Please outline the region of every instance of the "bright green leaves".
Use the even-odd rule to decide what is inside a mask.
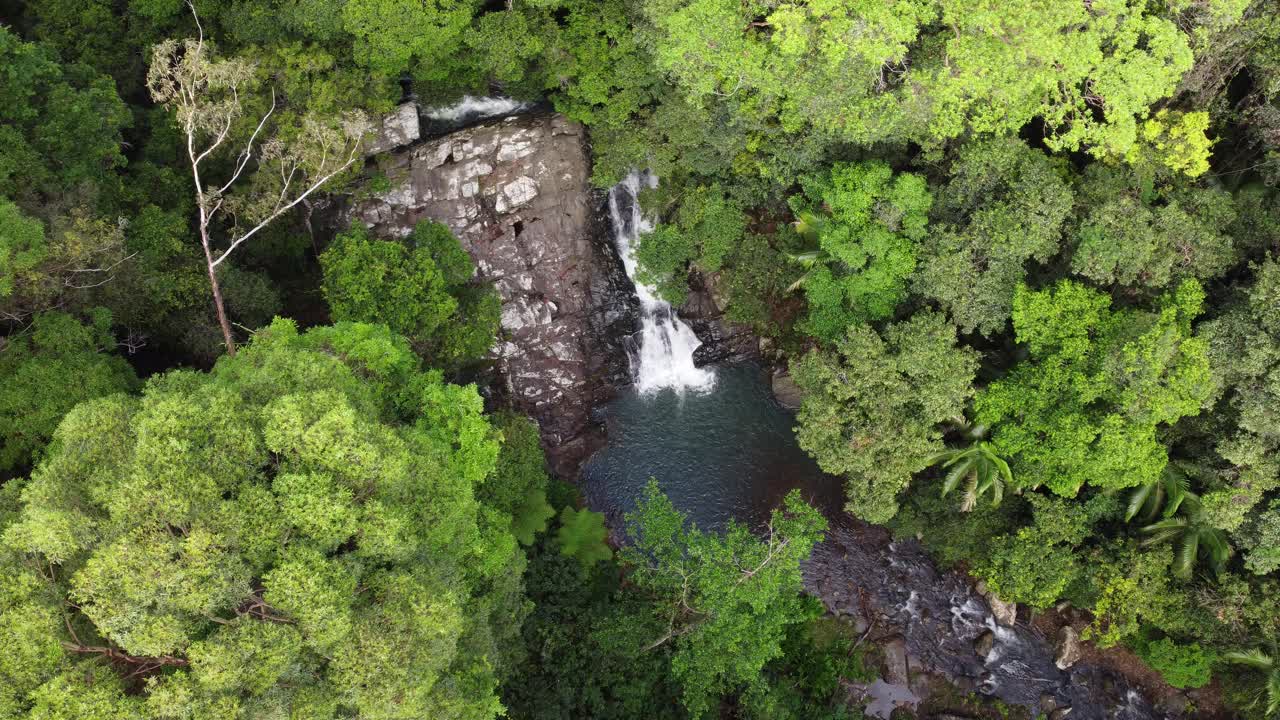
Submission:
[[[1218,661],[1218,654],[1211,650],[1204,648],[1198,643],[1180,644],[1169,638],[1162,638],[1143,645],[1140,649],[1140,655],[1148,664],[1159,672],[1164,680],[1172,686],[1178,688],[1198,688],[1207,685],[1211,679],[1213,665]]]
[[[610,559],[613,554],[606,542],[607,534],[603,514],[584,509],[578,510],[566,506],[560,513],[560,528],[557,535],[561,553],[579,560],[584,567],[589,567],[597,562]]]
[[[77,404],[86,400],[132,389],[138,383],[134,373],[124,360],[107,352],[116,344],[110,332],[110,315],[99,309],[93,313],[90,324],[83,324],[68,314],[53,312],[36,316],[28,335],[19,334],[9,337],[0,356],[0,375],[6,379],[0,386],[0,470],[16,468],[30,462],[50,439],[63,416]]]
[[[321,256],[325,279],[324,291],[336,321],[381,322],[399,334],[412,338],[429,338],[457,311],[457,301],[448,292],[449,283],[427,247],[414,247],[398,241],[371,239],[364,227],[356,224],[349,232],[340,234]]]
[[[993,335],[1004,330],[1011,313],[1014,289],[1026,277],[1028,260],[1046,264],[1058,251],[1063,228],[1072,210],[1072,196],[1064,166],[1019,140],[1008,138],[963,145],[952,167],[950,181],[938,191],[935,224],[920,243],[919,268],[913,280],[914,290],[941,303],[962,331]]]
[[[974,0],[900,1],[888,3],[819,1],[741,4],[715,0],[678,3],[650,0],[641,5],[654,34],[655,62],[689,97],[732,105],[740,115],[762,125],[776,124],[789,134],[809,132],[867,145],[886,140],[910,140],[932,148],[969,133],[1013,134],[1037,117],[1046,120],[1049,146],[1058,150],[1089,149],[1099,156],[1130,157],[1150,147],[1161,167],[1194,174],[1202,165],[1206,145],[1196,120],[1177,123],[1173,130],[1140,126],[1154,104],[1172,94],[1193,61],[1189,38],[1174,21],[1133,0],[1107,0],[1087,5],[1026,0],[996,6]]]
[[[672,647],[671,671],[683,686],[683,703],[694,718],[711,715],[721,694],[759,687],[764,681],[760,673],[765,664],[783,654],[781,646],[789,625],[807,620],[811,616],[801,597],[800,563],[821,538],[827,524],[818,511],[804,503],[794,490],[772,515],[766,538],[758,538],[740,524],[732,523],[723,536],[685,527],[685,519],[651,481],[640,504],[627,518],[629,533],[635,543],[622,550],[623,558],[632,568],[631,580],[640,591],[653,597],[652,613],[665,633],[651,640],[647,648]]]
[[[196,630],[207,623],[206,617],[229,612],[250,590],[250,572],[220,535],[200,527],[179,538],[167,532],[139,530],[120,535],[114,542],[101,546],[72,578],[70,596],[99,631],[129,653],[144,656],[166,655],[183,651]]]
[[[189,650],[192,677],[205,690],[212,693],[226,693],[244,691],[252,695],[260,695],[268,691],[297,663],[303,648],[301,634],[292,624],[238,620],[209,639],[194,643]]]
[[[1156,481],[1166,462],[1165,448],[1155,438],[1156,427],[1199,412],[1210,391],[1206,342],[1191,335],[1190,322],[1199,313],[1204,291],[1192,280],[1164,299],[1159,312],[1111,311],[1108,296],[1065,280],[1052,289],[1036,292],[1021,287],[1015,295],[1013,317],[1018,340],[1026,345],[1030,356],[1007,376],[991,384],[976,400],[977,422],[993,426],[992,442],[996,450],[1011,461],[1018,488],[1046,485],[1061,496],[1072,497],[1086,484],[1107,489],[1128,487]]]
[[[348,642],[336,648],[332,674],[334,684],[344,696],[372,716],[394,718],[437,715],[441,708],[462,700],[479,717],[493,717],[496,702],[482,696],[454,698],[455,690],[437,685],[447,675],[450,664],[458,655],[458,643],[465,630],[467,609],[459,596],[444,583],[425,572],[406,569],[394,572],[373,573],[366,581],[373,600],[353,613],[353,633]],[[465,680],[466,668],[461,668],[452,681]]]
[[[1209,114],[1203,111],[1191,112],[1172,112],[1167,109],[1162,109],[1141,123],[1137,140],[1124,159],[1136,168],[1150,173],[1181,174],[1191,178],[1198,177],[1208,171],[1211,142],[1206,134],[1209,127]]]
[[[500,303],[492,289],[471,284],[474,265],[447,227],[426,220],[418,224],[408,241],[371,239],[362,225],[338,236],[319,258],[324,272],[324,293],[335,320],[382,323],[411,340],[420,353],[429,357],[436,366],[455,367],[477,360],[490,348],[499,326]]]
[[[479,4],[472,0],[350,0],[343,9],[343,27],[354,39],[354,57],[357,63],[382,76],[396,76],[407,70],[420,80],[430,82],[446,81],[451,58],[461,49],[463,37]]]
[[[335,548],[356,533],[359,526],[359,515],[352,488],[339,485],[331,475],[320,473],[283,473],[276,476],[272,483],[273,492],[283,499],[281,503],[281,517],[303,536],[316,543],[318,547],[329,549]]]
[[[797,436],[801,446],[815,457],[825,471],[845,477],[850,511],[869,522],[885,522],[897,514],[897,494],[908,486],[912,475],[928,465],[930,457],[943,450],[939,423],[962,416],[977,367],[977,353],[957,344],[955,328],[940,313],[922,312],[903,322],[889,325],[881,335],[867,325],[851,325],[844,337],[835,343],[834,351],[812,352],[791,365],[794,378],[806,394],[798,416]]]
[[[50,680],[30,694],[31,705],[29,717],[41,720],[142,720],[145,716],[139,699],[126,694],[124,684],[108,665],[86,662],[70,668]]]
[[[687,265],[692,261],[703,271],[713,273],[720,271],[746,233],[748,219],[741,204],[727,197],[719,185],[693,187],[682,193],[679,208],[671,224],[662,224],[641,238],[636,253],[640,268],[639,281],[657,287],[660,295],[675,305],[682,304],[687,298]]]
[[[923,238],[933,199],[922,177],[908,173],[896,174],[884,163],[835,164],[828,177],[813,178],[805,184],[806,198],[792,198],[793,209],[806,221],[803,229],[815,237],[818,252],[811,261],[819,264],[802,282],[811,309],[803,329],[817,337],[834,341],[851,323],[887,319],[906,295],[908,279],[916,267],[916,244]]]
[[[36,686],[49,681],[67,658],[107,646],[165,667],[153,683],[136,690],[156,717],[267,715],[273,706],[323,718],[342,708],[376,717],[493,716],[497,711],[495,669],[506,660],[498,641],[524,613],[519,581],[523,563],[507,516],[476,501],[472,486],[494,471],[499,446],[474,389],[445,385],[437,373],[421,373],[406,344],[383,329],[348,324],[300,335],[289,321],[276,321],[234,358],[225,358],[210,374],[176,371],[152,378],[139,399],[116,395],[81,404],[68,414],[24,492],[15,518],[4,507],[0,575],[13,581],[0,596],[0,625],[22,636],[53,623],[54,646],[33,645],[24,656],[32,669],[21,675],[0,664],[4,678],[20,685],[15,696],[0,694],[0,708],[22,710],[54,701]],[[102,703],[127,717],[128,709],[109,705],[110,682],[64,688],[63,704]],[[9,557],[29,552],[40,567],[57,566],[52,576],[29,575]],[[63,611],[79,638],[64,633]]]

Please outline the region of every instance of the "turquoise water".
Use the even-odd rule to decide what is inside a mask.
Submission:
[[[796,443],[794,433],[795,417],[773,399],[764,371],[753,363],[717,367],[714,389],[703,393],[665,390],[643,394],[632,388],[624,389],[606,409],[609,444],[590,458],[583,468],[582,485],[589,507],[610,515],[610,524],[619,528],[622,514],[633,509],[650,477],[655,478],[674,504],[702,529],[721,529],[732,517],[759,528],[790,489],[799,488],[806,499],[828,510],[839,506],[840,481],[824,474]]]

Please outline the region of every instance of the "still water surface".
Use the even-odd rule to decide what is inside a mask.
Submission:
[[[798,488],[807,500],[829,511],[839,507],[840,481],[823,473],[794,440],[795,417],[773,399],[764,370],[752,363],[717,367],[714,389],[710,392],[661,390],[644,394],[633,388],[624,389],[606,410],[609,444],[584,465],[582,486],[589,506],[610,516],[611,525],[634,508],[651,476],[677,507],[702,529],[721,529],[732,517],[759,528],[790,489]]]

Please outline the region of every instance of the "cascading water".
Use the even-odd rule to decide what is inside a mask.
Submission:
[[[641,393],[651,393],[665,388],[681,392],[688,390],[704,392],[714,387],[715,375],[713,371],[694,365],[693,353],[701,344],[693,330],[678,317],[671,305],[657,296],[655,289],[636,280],[637,266],[635,246],[640,237],[652,229],[654,223],[642,213],[638,197],[641,189],[656,187],[657,178],[646,172],[632,172],[610,191],[608,203],[616,245],[628,276],[633,280],[641,306],[641,331],[627,342],[628,356],[635,385]]]

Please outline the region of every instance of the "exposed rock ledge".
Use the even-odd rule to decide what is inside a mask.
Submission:
[[[501,338],[493,351],[514,406],[538,420],[554,471],[569,479],[602,438],[591,417],[593,407],[606,400],[615,385],[628,383],[625,354],[618,340],[635,331],[637,307],[632,288],[606,234],[598,225],[603,198],[589,186],[590,165],[582,127],[560,115],[539,114],[512,117],[469,128],[376,158],[379,168],[391,181],[391,189],[352,200],[340,221],[360,220],[381,236],[405,237],[419,220],[432,219],[449,225],[476,263],[480,277],[493,281],[503,302]]]

